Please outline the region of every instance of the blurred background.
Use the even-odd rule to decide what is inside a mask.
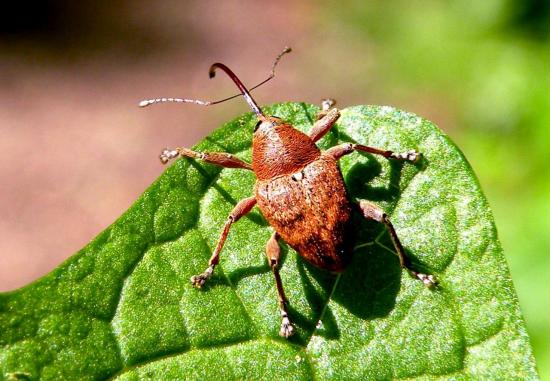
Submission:
[[[255,92],[255,99],[264,104],[285,101],[319,102],[322,97],[336,98],[340,107],[361,104],[392,105],[416,113],[435,122],[459,145],[475,170],[492,207],[543,379],[550,379],[550,166],[550,2],[545,0],[427,1],[264,1],[84,1],[53,0],[5,3],[0,16],[0,292],[17,288],[52,270],[115,220],[163,170],[156,156],[164,146],[191,146],[215,128],[249,109],[241,99],[208,108],[196,106],[158,105],[144,110],[137,107],[138,100],[165,95],[214,100],[235,93],[234,85],[224,77],[208,80],[208,65],[220,60],[235,70],[245,84],[257,83],[268,74],[274,57],[287,44],[295,50],[280,63],[277,78]]]

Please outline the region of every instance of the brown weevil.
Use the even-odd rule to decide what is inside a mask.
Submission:
[[[224,71],[233,81],[242,93],[216,102],[176,98],[161,98],[141,101],[141,108],[159,102],[178,102],[211,105],[242,95],[254,112],[258,120],[253,133],[252,165],[228,153],[210,152],[197,152],[184,148],[164,149],[159,157],[164,164],[179,156],[196,159],[227,168],[239,168],[253,171],[257,178],[254,188],[254,195],[239,201],[227,219],[219,240],[204,272],[191,278],[191,283],[199,289],[212,276],[231,226],[257,205],[263,215],[275,231],[267,242],[266,253],[269,264],[275,278],[282,321],[279,335],[287,338],[293,334],[294,328],[288,317],[287,302],[278,268],[280,253],[279,240],[283,240],[306,260],[319,268],[335,272],[342,272],[350,262],[351,252],[349,233],[352,209],[338,164],[340,158],[355,151],[367,152],[387,158],[415,163],[421,156],[415,149],[402,153],[351,143],[340,144],[321,153],[316,144],[334,125],[341,114],[330,99],[323,101],[322,110],[308,135],[299,131],[278,117],[265,115],[237,76],[225,64],[215,63],[209,69],[210,78],[214,77],[216,68]],[[382,209],[369,201],[361,200],[356,204],[363,217],[386,225],[402,267],[430,288],[438,283],[434,276],[414,271],[390,220]],[[273,78],[276,65],[284,54],[290,52],[290,48],[286,48],[275,60],[270,76],[251,90]]]

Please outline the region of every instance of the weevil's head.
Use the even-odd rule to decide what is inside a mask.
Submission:
[[[293,173],[319,157],[320,151],[313,141],[306,135],[276,116],[266,116],[237,76],[226,66],[220,63],[216,63],[210,67],[210,76],[213,77],[216,69],[221,69],[232,79],[255,114],[258,120],[255,128],[253,142],[253,158],[252,167],[259,180],[271,179],[277,176]]]
[[[256,133],[260,134],[264,133],[269,130],[278,126],[284,124],[283,120],[280,118],[276,116],[267,116],[261,115],[263,116],[258,116],[258,120],[254,128],[254,133],[256,136]]]

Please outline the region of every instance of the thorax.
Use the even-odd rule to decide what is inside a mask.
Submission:
[[[264,180],[283,175],[295,173],[320,157],[320,151],[313,141],[305,134],[287,124],[282,124],[267,129],[259,130],[254,136],[253,145],[252,164],[254,172],[259,180]]]

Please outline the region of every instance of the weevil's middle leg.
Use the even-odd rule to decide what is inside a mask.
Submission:
[[[253,208],[256,203],[255,197],[248,197],[250,198],[243,199],[239,201],[230,214],[225,224],[219,240],[213,253],[209,261],[209,266],[202,274],[191,276],[191,284],[200,289],[204,284],[212,275],[216,266],[219,261],[219,255],[227,238],[231,225],[249,212]]]
[[[394,228],[387,214],[378,206],[368,201],[360,200],[358,204],[360,210],[363,216],[367,219],[376,221],[385,224],[388,230],[399,259],[401,267],[407,270],[412,277],[420,280],[428,287],[433,287],[437,285],[437,279],[432,275],[420,273],[412,269],[410,259],[406,254]]]
[[[277,233],[273,233],[266,246],[266,255],[275,278],[277,289],[279,306],[282,320],[279,335],[286,338],[290,337],[294,332],[294,328],[289,319],[287,308],[287,302],[278,268],[280,255],[280,247],[278,243],[279,237]]]
[[[333,157],[337,160],[343,156],[351,153],[357,151],[367,152],[373,154],[384,156],[386,158],[390,158],[399,160],[408,161],[414,163],[420,159],[421,155],[420,153],[414,150],[410,150],[406,152],[402,153],[397,153],[390,150],[385,150],[368,146],[358,144],[350,143],[346,143],[336,146],[332,147],[323,153]]]
[[[331,108],[335,103],[335,101],[331,99],[326,99],[322,101],[322,108],[321,112],[317,115],[317,120],[314,124],[310,133],[310,138],[315,142],[322,138],[334,125],[340,116],[340,111],[336,108]]]
[[[179,156],[197,159],[204,161],[208,163],[218,165],[227,168],[238,168],[252,170],[252,166],[232,154],[220,152],[199,152],[190,150],[190,149],[179,147],[174,149],[164,149],[161,153],[159,157],[163,164],[167,164],[169,160],[173,159]]]

